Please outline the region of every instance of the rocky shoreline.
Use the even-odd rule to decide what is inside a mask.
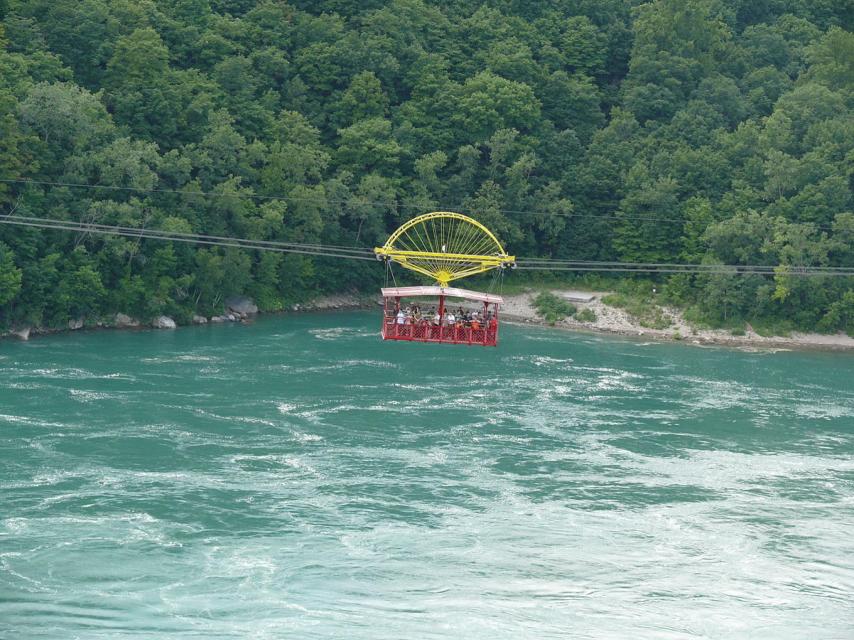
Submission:
[[[595,320],[584,322],[571,317],[551,325],[538,315],[532,303],[539,291],[504,296],[505,302],[502,308],[502,318],[506,321],[522,324],[534,324],[573,331],[583,331],[648,339],[659,341],[673,341],[697,346],[714,345],[754,350],[759,349],[787,350],[798,349],[833,351],[854,351],[854,338],[844,334],[793,333],[788,336],[761,336],[748,327],[743,335],[734,335],[725,330],[703,329],[695,327],[688,323],[677,308],[662,307],[662,314],[671,323],[667,329],[656,329],[645,327],[624,310],[604,304],[600,299],[609,292],[584,292],[592,299],[588,302],[571,300],[580,313],[587,308],[595,314]],[[563,298],[579,293],[566,290],[551,290],[553,294]]]
[[[608,292],[589,292],[590,301],[572,300],[579,312],[588,309],[595,314],[595,319],[587,322],[570,317],[551,325],[537,314],[533,301],[538,292],[529,292],[505,295],[501,315],[504,321],[517,324],[531,324],[564,330],[597,333],[674,342],[699,346],[714,345],[754,350],[759,349],[774,350],[803,349],[833,351],[854,351],[854,338],[843,334],[792,333],[788,336],[761,336],[748,327],[744,335],[735,335],[723,330],[699,329],[686,322],[678,310],[666,307],[661,309],[671,324],[667,329],[656,329],[645,327],[624,310],[604,304],[600,299]],[[67,328],[46,329],[35,327],[16,328],[0,336],[28,340],[30,336],[55,334],[84,329],[142,329],[149,328],[169,330],[179,326],[171,317],[160,316],[146,323],[119,312],[113,318],[87,324],[83,318],[70,321]],[[381,303],[375,296],[350,293],[322,296],[306,303],[295,304],[282,312],[291,313],[378,308]],[[194,315],[191,322],[195,325],[249,322],[260,313],[253,300],[239,295],[226,300],[224,313],[210,317]],[[578,293],[565,290],[551,290],[553,294],[563,298]]]
[[[84,329],[151,329],[172,330],[184,325],[180,325],[171,317],[162,315],[145,322],[121,312],[107,319],[89,320],[82,318],[70,320],[67,327],[51,328],[27,326],[16,328],[0,334],[0,338],[15,338],[26,342],[33,336],[44,336],[71,332]],[[249,322],[261,313],[252,299],[244,296],[236,296],[225,301],[224,311],[221,315],[203,316],[194,313],[190,324],[197,325]],[[320,297],[312,301],[293,305],[282,313],[341,310],[367,308],[373,308],[377,305],[373,299],[357,294],[338,294]]]

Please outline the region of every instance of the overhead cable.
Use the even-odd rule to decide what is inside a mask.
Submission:
[[[339,250],[325,249],[321,247],[309,245],[293,245],[283,246],[265,242],[236,238],[225,238],[187,234],[177,234],[135,228],[117,227],[60,221],[50,222],[35,222],[14,217],[0,217],[0,224],[23,226],[50,230],[67,231],[159,240],[214,246],[229,247],[308,255],[322,257],[363,260],[376,260],[372,255],[352,253],[343,253]]]
[[[98,190],[108,190],[152,194],[162,194],[201,197],[243,199],[247,200],[326,203],[332,203],[352,206],[354,200],[348,199],[302,196],[266,195],[249,192],[237,193],[227,193],[193,190],[132,187],[29,179],[0,179],[0,183],[15,184],[25,184]],[[633,221],[675,224],[685,224],[690,221],[680,218],[674,218],[650,216],[635,216],[622,213],[597,214],[593,213],[560,212],[516,209],[495,209],[498,213],[515,215],[555,217],[569,219],[580,218],[606,221],[610,222]],[[414,209],[423,210],[423,205],[419,205],[385,201],[368,201],[356,199],[359,205],[385,207],[393,209]],[[464,206],[434,205],[436,210],[455,212],[465,210]],[[815,225],[815,230],[833,231],[833,227],[826,225]]]
[[[376,260],[375,256],[368,249],[343,249],[313,244],[290,243],[188,233],[52,219],[6,215],[0,217],[0,224],[13,225],[50,230],[89,234],[112,235],[133,238],[171,241],[202,245],[299,254],[321,257],[357,260]],[[801,277],[823,277],[827,276],[854,277],[854,269],[842,267],[820,267],[785,265],[743,265],[659,263],[587,261],[552,261],[548,259],[524,258],[516,262],[519,270],[633,273],[658,274],[727,275],[787,275]],[[782,274],[775,271],[780,267],[784,267]]]

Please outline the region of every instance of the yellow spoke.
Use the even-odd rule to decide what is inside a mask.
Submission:
[[[470,217],[450,212],[435,212],[419,216],[405,223],[392,234],[384,246],[374,250],[378,256],[394,261],[411,270],[437,279],[442,286],[447,286],[451,281],[514,263],[515,257],[507,254],[498,240],[485,226]]]

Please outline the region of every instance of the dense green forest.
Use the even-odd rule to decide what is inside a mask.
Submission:
[[[783,319],[793,327],[854,333],[854,283],[851,278],[797,278],[786,274],[801,265],[854,266],[854,3],[845,0],[443,0],[260,0],[0,0],[0,213],[273,240],[373,247],[406,218],[435,209],[460,210],[491,226],[516,256],[655,262],[783,265],[776,276],[680,275],[659,282],[666,297],[711,323]],[[185,322],[193,312],[216,312],[227,294],[248,293],[267,311],[321,292],[378,285],[384,271],[377,264],[76,234],[0,225],[0,326],[62,326],[72,319],[105,317],[119,311],[145,319],[163,313]],[[43,183],[97,185],[94,189]]]

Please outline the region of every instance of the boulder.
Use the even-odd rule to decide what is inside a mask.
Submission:
[[[115,326],[119,328],[135,327],[139,327],[139,322],[125,314],[121,313],[117,313],[114,320]]]
[[[15,336],[24,341],[28,340],[30,335],[31,329],[30,327],[22,327],[24,328],[14,329],[10,331],[10,335]]]
[[[198,315],[193,315],[192,322],[197,325],[207,324],[208,323],[208,319],[206,317]]]
[[[82,318],[75,319],[69,320],[68,325],[68,329],[74,331],[72,330],[77,330],[81,329],[84,325],[84,319]]]
[[[586,292],[572,291],[568,291],[561,294],[561,297],[570,302],[579,303],[589,303],[595,300],[596,296],[592,294]]]
[[[163,329],[176,329],[176,324],[174,320],[166,316],[159,316],[153,320],[152,325],[154,328]]]
[[[210,320],[212,324],[213,323],[223,323],[228,320],[227,319],[226,317],[222,316],[212,316]]]
[[[253,315],[258,313],[258,308],[250,298],[242,296],[234,296],[226,299],[225,304],[227,309],[242,315]]]

